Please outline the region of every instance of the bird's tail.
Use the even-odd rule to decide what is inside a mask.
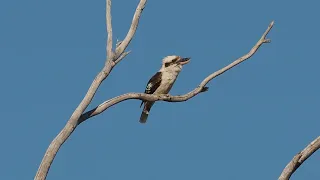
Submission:
[[[150,110],[154,103],[155,102],[145,102],[143,110],[141,114],[139,122],[142,123],[146,123]]]
[[[150,112],[146,111],[143,110],[141,114],[139,122],[142,123],[146,123],[149,113]]]

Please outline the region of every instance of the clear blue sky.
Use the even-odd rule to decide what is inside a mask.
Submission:
[[[261,36],[271,21],[275,19],[275,25],[269,35],[273,43],[263,45],[253,58],[215,79],[209,84],[210,90],[184,103],[172,103],[160,102],[155,105],[145,126],[138,123],[141,111],[139,100],[132,100],[121,103],[78,127],[59,152],[49,172],[47,180],[68,179],[86,180],[91,179],[114,179],[167,180],[255,179],[266,180],[277,179],[282,170],[292,157],[320,134],[319,108],[320,104],[319,65],[319,2],[280,1],[272,0],[267,2],[250,0],[236,1],[197,1],[149,0],[143,13],[137,33],[129,48],[133,52],[117,66],[98,91],[92,103],[91,108],[108,99],[127,92],[142,92],[149,78],[157,71],[164,56],[174,54],[192,57],[192,61],[182,71],[171,93],[175,95],[186,93],[198,85],[204,77],[226,65],[248,52]],[[71,114],[83,97],[96,74],[102,68],[105,58],[105,1],[63,0],[50,1],[30,0],[2,0],[0,4],[0,49],[1,113],[0,140],[2,144],[0,149],[0,178],[8,180],[32,179],[48,145],[65,124]],[[112,12],[113,16],[114,38],[122,39],[126,33],[139,0],[114,0]],[[319,151],[303,164],[291,179],[319,179]]]

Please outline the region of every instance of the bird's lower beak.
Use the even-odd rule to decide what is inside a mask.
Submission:
[[[184,65],[188,63],[189,63],[191,58],[189,57],[187,58],[182,58],[179,60],[178,61],[179,64]]]

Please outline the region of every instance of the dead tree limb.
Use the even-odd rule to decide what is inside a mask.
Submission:
[[[262,44],[271,42],[271,40],[266,38],[267,35],[272,28],[275,21],[272,21],[262,36],[249,52],[243,56],[239,58],[230,64],[206,77],[200,84],[200,85],[190,92],[186,94],[178,96],[160,95],[153,95],[141,93],[129,93],[118,96],[108,100],[104,102],[95,108],[83,114],[80,118],[78,122],[81,123],[88,119],[101,113],[110,107],[116,104],[126,100],[133,99],[138,99],[146,101],[160,101],[177,102],[181,102],[186,101],[191,98],[208,89],[206,86],[211,80],[217,77],[232,68],[248,59],[256,53],[259,48]]]
[[[294,172],[299,168],[302,163],[306,160],[315,152],[320,148],[320,136],[314,140],[305,148],[300,152],[294,156],[294,157],[287,165],[282,172],[279,178],[279,180],[289,180],[289,179]]]
[[[108,59],[111,60],[113,58],[114,54],[112,50],[113,43],[113,39],[112,35],[113,37],[112,28],[112,24],[111,7],[111,0],[107,0],[106,3],[106,18],[107,34],[108,34],[107,41],[107,51]]]
[[[79,124],[78,121],[80,117],[91,102],[97,90],[105,78],[107,78],[110,73],[115,65],[115,61],[119,62],[120,60],[117,61],[118,57],[121,57],[121,59],[127,54],[123,53],[132,39],[136,31],[138,24],[142,11],[146,4],[147,0],[140,0],[134,15],[131,26],[125,39],[116,50],[114,53],[112,50],[112,36],[111,13],[111,0],[106,0],[106,20],[108,36],[107,43],[107,56],[106,62],[103,68],[97,75],[93,81],[87,92],[85,96],[73,113],[63,129],[60,132],[54,139],[49,146],[42,160],[34,179],[37,180],[42,180],[46,179],[47,174],[54,159],[57,153],[61,146],[68,138]]]
[[[85,113],[84,112],[92,100],[97,90],[103,81],[103,80],[107,78],[114,66],[120,62],[131,51],[125,51],[134,36],[139,23],[139,19],[146,4],[147,0],[140,0],[133,17],[132,23],[124,40],[117,44],[114,51],[112,50],[113,42],[112,36],[111,9],[111,0],[106,0],[106,22],[108,35],[107,42],[107,56],[105,65],[95,78],[83,99],[73,113],[63,129],[61,131],[54,139],[49,146],[44,156],[34,179],[37,180],[45,180],[51,165],[58,151],[62,145],[68,138],[79,124],[87,119],[96,115],[104,111],[109,107],[114,105],[122,101],[130,99],[138,99],[152,101],[158,101],[160,100],[174,102],[178,102],[185,101],[197,95],[198,94],[207,90],[206,84],[214,78],[218,76],[237,65],[249,58],[257,51],[262,44],[270,42],[271,41],[265,38],[273,26],[273,21],[271,23],[266,31],[249,53],[243,56],[224,68],[210,75],[202,81],[200,85],[192,91],[184,95],[180,96],[159,95],[159,96],[140,93],[129,93],[111,99],[103,103],[96,108]]]

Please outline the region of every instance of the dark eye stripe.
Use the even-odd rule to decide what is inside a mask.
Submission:
[[[180,57],[176,57],[176,58],[172,60],[172,62],[165,63],[165,67],[167,67],[176,62],[179,58]]]
[[[176,57],[176,58],[172,60],[172,62],[176,62],[179,58],[180,57]]]

